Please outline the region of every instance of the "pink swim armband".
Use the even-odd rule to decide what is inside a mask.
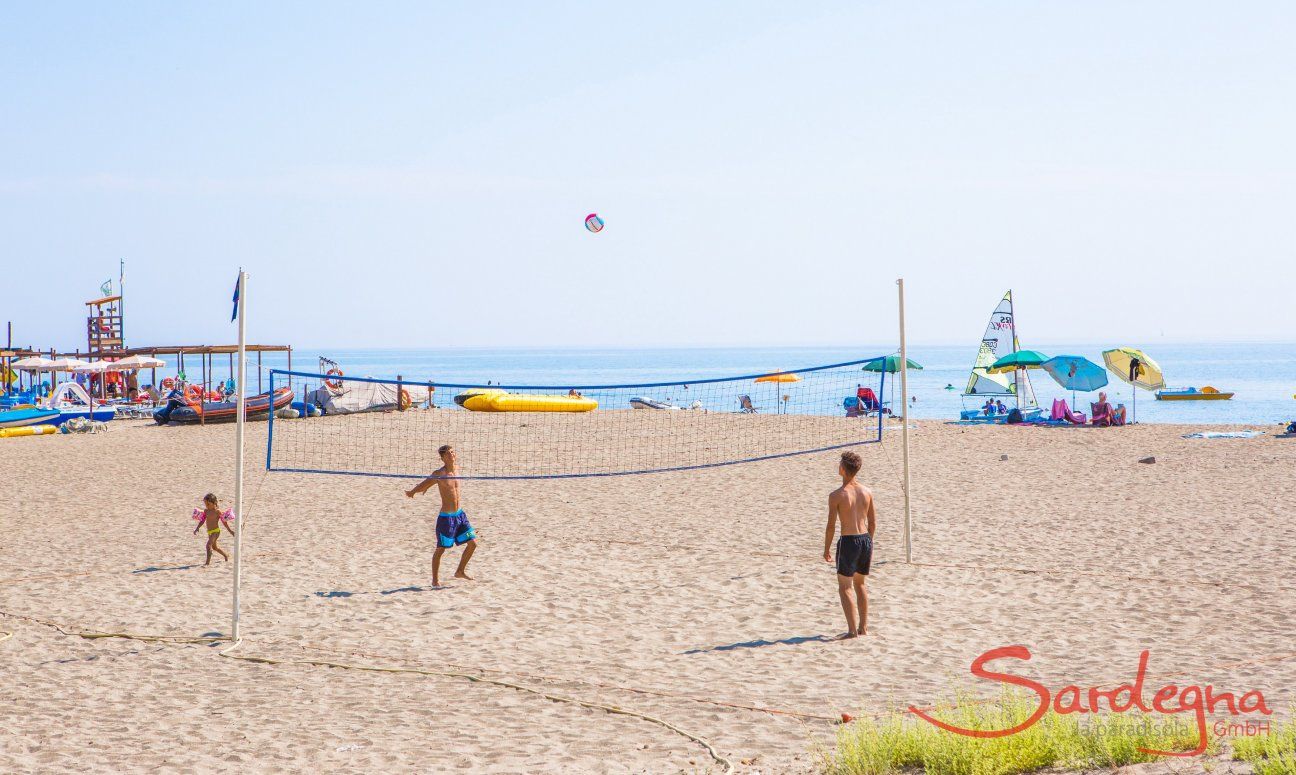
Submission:
[[[205,520],[205,509],[199,508],[195,508],[192,513],[192,520],[199,522]],[[220,520],[227,523],[235,520],[236,516],[231,509],[226,509],[220,516]]]

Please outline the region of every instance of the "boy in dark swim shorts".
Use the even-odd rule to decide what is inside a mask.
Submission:
[[[441,557],[447,549],[461,545],[465,548],[454,577],[465,580],[473,580],[466,572],[466,567],[475,550],[477,535],[460,504],[460,484],[457,467],[457,456],[453,447],[447,444],[440,447],[438,453],[444,464],[421,483],[405,493],[410,498],[426,491],[434,484],[438,487],[441,498],[441,505],[436,524],[437,547],[434,551],[432,573],[434,587],[440,587],[439,569]]]
[[[875,527],[875,509],[871,491],[854,480],[863,462],[856,452],[843,452],[837,469],[843,484],[830,494],[828,518],[824,541],[823,559],[830,564],[834,562],[831,551],[837,520],[841,521],[841,536],[837,544],[836,568],[840,601],[848,624],[848,631],[836,639],[849,639],[866,634],[867,618],[867,593],[866,582],[870,569]]]

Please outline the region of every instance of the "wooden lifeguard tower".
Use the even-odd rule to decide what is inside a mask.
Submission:
[[[124,349],[123,297],[120,293],[86,301],[88,312],[87,323],[87,353],[92,358],[116,358],[121,356]]]

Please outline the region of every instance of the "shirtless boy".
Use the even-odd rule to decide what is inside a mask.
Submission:
[[[872,492],[854,480],[863,462],[857,453],[848,451],[841,454],[838,471],[843,484],[829,495],[828,518],[824,541],[823,560],[829,563],[833,562],[830,552],[837,522],[841,521],[841,536],[837,545],[836,569],[840,601],[848,624],[848,631],[837,638],[841,640],[865,635],[867,622],[867,593],[866,582],[871,562],[873,534],[875,530],[875,510]]]
[[[466,573],[466,567],[475,550],[476,534],[461,506],[456,453],[452,446],[447,444],[437,450],[444,464],[418,485],[405,493],[410,498],[426,491],[436,484],[441,498],[441,506],[436,525],[436,532],[438,544],[433,557],[433,587],[440,587],[439,567],[441,558],[446,549],[465,544],[465,549],[453,577],[468,580],[473,580]]]

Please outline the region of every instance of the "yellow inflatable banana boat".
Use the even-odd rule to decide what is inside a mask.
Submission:
[[[598,405],[596,400],[577,396],[559,395],[540,395],[508,393],[499,389],[468,390],[454,398],[455,402],[469,411],[490,412],[587,412],[596,409]]]
[[[54,434],[58,432],[58,427],[51,425],[32,425],[28,426],[0,429],[0,438],[10,438]]]

